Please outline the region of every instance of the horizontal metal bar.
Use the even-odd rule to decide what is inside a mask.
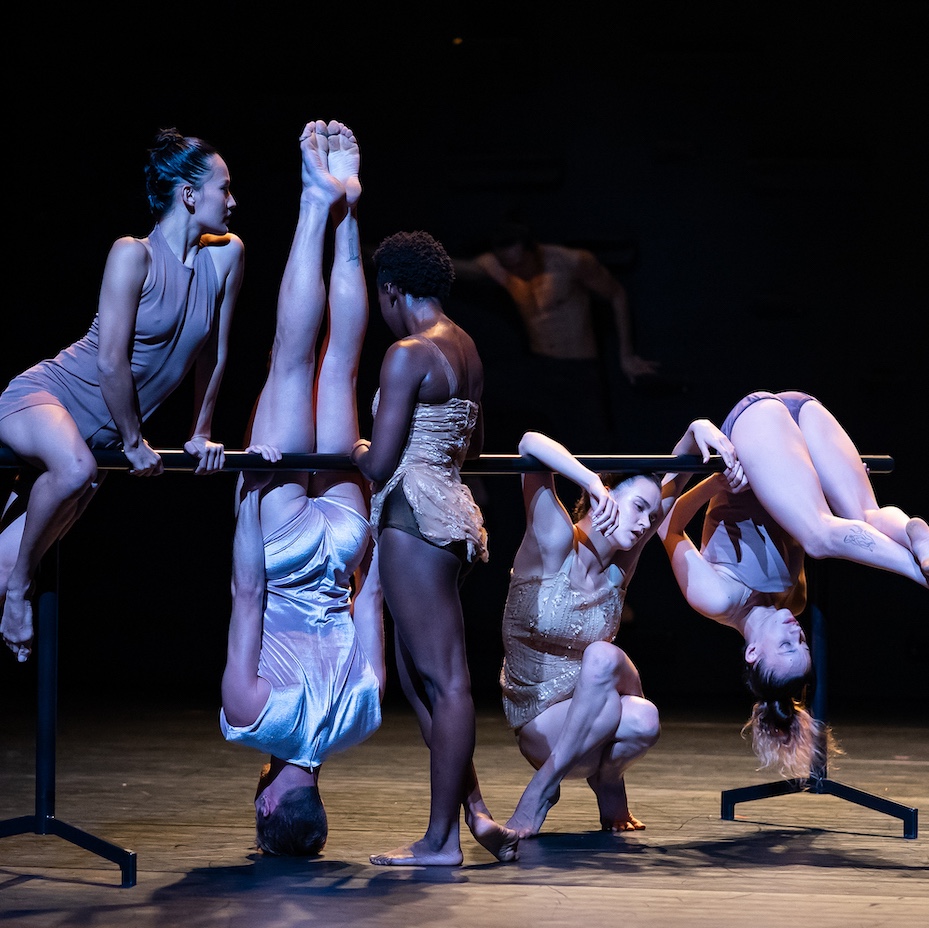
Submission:
[[[689,472],[718,472],[724,469],[722,458],[715,454],[705,463],[699,455],[577,455],[580,462],[595,472],[626,471],[632,470],[662,473]],[[259,454],[233,450],[226,450],[224,471],[260,470],[356,471],[348,455],[284,453],[280,462],[268,463]],[[461,471],[467,474],[496,475],[548,470],[533,457],[510,454],[483,454],[478,458],[465,461]],[[166,471],[193,471],[197,465],[196,458],[182,450],[158,450]],[[98,449],[92,452],[101,470],[128,470],[130,466],[124,453],[118,450]],[[862,455],[861,459],[871,474],[890,474],[894,467],[894,459],[888,455]],[[21,468],[25,463],[8,448],[0,446],[0,468]]]

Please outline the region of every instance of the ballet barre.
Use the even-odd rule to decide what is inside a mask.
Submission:
[[[575,456],[585,466],[597,473],[608,472],[636,471],[662,473],[678,473],[719,472],[726,468],[720,455],[711,455],[705,463],[700,455],[580,455]],[[223,471],[260,470],[302,470],[320,472],[357,470],[347,454],[284,453],[280,461],[272,463],[264,460],[260,454],[227,449]],[[462,473],[480,475],[501,475],[537,471],[547,469],[532,457],[515,454],[482,454],[477,458],[465,460],[461,469]],[[165,471],[193,471],[198,464],[196,457],[182,450],[158,450]],[[99,470],[129,471],[130,465],[124,453],[114,449],[96,449],[93,454]],[[893,472],[894,460],[890,455],[862,455],[861,460],[871,474],[887,474]],[[0,468],[28,466],[8,448],[0,447]]]
[[[34,814],[0,821],[0,837],[24,834],[56,835],[121,866],[123,888],[136,885],[136,852],[122,848],[58,819],[55,814],[55,767],[57,722],[58,630],[58,541],[45,557],[51,578],[37,598],[36,647],[37,672],[36,779]],[[830,794],[903,819],[905,838],[917,837],[917,810],[828,779],[825,762],[806,779],[784,780],[721,792],[721,819],[734,820],[734,806],[740,802],[804,791]],[[680,455],[576,455],[580,463],[596,472],[707,473],[724,471],[725,465],[720,456]],[[325,472],[358,470],[347,454],[284,453],[280,461],[267,462],[258,453],[234,450],[225,452],[223,471],[268,470]],[[461,472],[473,475],[502,475],[547,470],[536,458],[514,454],[482,454],[463,463]],[[818,605],[812,604],[811,648],[818,675],[811,714],[825,725],[825,623]],[[158,450],[166,472],[194,472],[198,459],[182,450]],[[130,472],[131,466],[124,453],[115,449],[96,449],[92,451],[99,470]],[[862,462],[870,474],[890,474],[894,469],[894,459],[888,455],[861,455]],[[9,449],[0,445],[0,469],[22,469],[30,466]]]

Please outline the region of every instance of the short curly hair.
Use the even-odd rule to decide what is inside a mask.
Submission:
[[[435,298],[441,303],[448,299],[455,276],[453,264],[443,245],[425,231],[397,232],[385,238],[376,249],[372,259],[377,273],[376,282],[379,287],[390,282],[403,292],[417,298]]]

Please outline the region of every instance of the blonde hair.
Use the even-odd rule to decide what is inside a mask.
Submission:
[[[750,736],[753,751],[760,763],[759,769],[774,768],[784,778],[808,779],[812,773],[823,770],[828,759],[843,752],[826,724],[814,718],[798,700],[793,699],[785,718],[783,701],[779,700],[776,708],[764,700],[755,703],[750,717],[742,728],[742,738]],[[772,718],[772,712],[778,718],[775,724]]]

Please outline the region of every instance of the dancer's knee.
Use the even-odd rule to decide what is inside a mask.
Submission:
[[[796,539],[809,557],[817,560],[838,556],[842,553],[849,530],[849,521],[831,517],[825,519],[797,534]]]
[[[581,678],[591,685],[615,685],[622,672],[629,665],[629,660],[621,649],[606,641],[596,641],[588,645],[584,651],[581,667]]]
[[[623,729],[629,739],[633,739],[646,748],[653,746],[660,738],[660,721],[657,708],[650,700],[636,696],[626,696],[622,698],[623,704]]]
[[[473,698],[469,679],[465,676],[458,674],[448,677],[441,674],[424,674],[423,678],[434,712],[441,711],[443,707],[454,708],[454,711],[459,711],[458,707],[465,705],[473,705]]]
[[[86,454],[78,454],[68,460],[65,464],[49,469],[45,476],[55,487],[58,495],[65,499],[71,499],[80,497],[90,489],[97,475],[96,463],[89,449]]]

